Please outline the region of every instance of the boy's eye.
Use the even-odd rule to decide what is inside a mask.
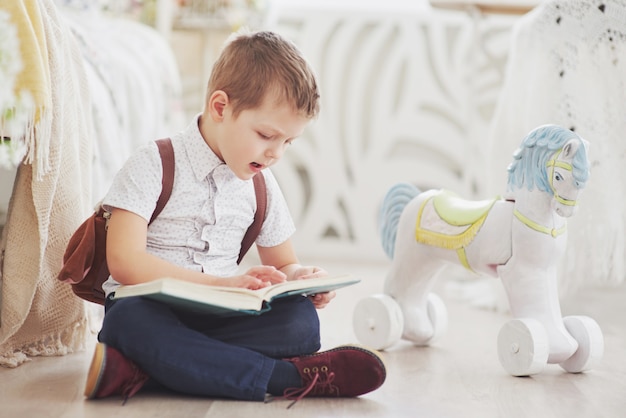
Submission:
[[[267,135],[261,132],[257,132],[260,137],[264,139],[269,139],[272,137],[269,135]]]

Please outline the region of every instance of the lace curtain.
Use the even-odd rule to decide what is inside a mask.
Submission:
[[[495,193],[503,189],[506,179],[502,174],[509,162],[513,151],[522,137],[533,128],[544,123],[556,123],[576,131],[590,142],[591,177],[579,201],[579,211],[569,221],[568,247],[561,271],[560,286],[564,289],[576,289],[586,285],[622,283],[626,278],[626,199],[624,195],[626,152],[624,137],[626,130],[626,0],[569,0],[546,2],[520,20],[515,27],[505,80],[490,132],[492,179],[491,189]]]

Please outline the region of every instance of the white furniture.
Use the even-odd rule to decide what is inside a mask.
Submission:
[[[378,207],[387,189],[398,181],[412,182],[422,188],[447,188],[467,197],[484,198],[487,161],[485,139],[502,81],[511,28],[519,16],[434,8],[426,1],[291,1],[272,1],[266,27],[282,32],[299,46],[318,74],[322,97],[322,110],[319,118],[292,147],[274,171],[282,186],[298,226],[295,242],[302,258],[317,257],[328,259],[385,260],[377,231]]]

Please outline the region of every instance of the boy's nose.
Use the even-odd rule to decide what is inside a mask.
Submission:
[[[270,158],[277,160],[281,158],[283,153],[283,148],[279,146],[273,146],[267,148],[265,155]]]

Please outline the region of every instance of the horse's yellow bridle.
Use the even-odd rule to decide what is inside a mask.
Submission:
[[[560,148],[554,155],[546,164],[546,167],[549,167],[549,173],[550,177],[549,184],[552,191],[555,199],[560,203],[567,206],[577,206],[577,201],[575,200],[565,199],[559,195],[553,183],[554,175],[554,171],[556,167],[562,168],[568,171],[573,171],[573,168],[571,164],[563,161],[557,160],[564,148]]]
[[[576,206],[577,202],[576,200],[566,199],[560,196],[559,195],[553,183],[555,166],[571,172],[573,168],[571,164],[563,161],[557,160],[563,150],[561,147],[545,165],[550,168],[549,172],[550,178],[549,184],[555,199],[561,204],[569,206]],[[515,217],[523,223],[523,224],[536,231],[547,234],[555,238],[565,232],[567,228],[565,224],[560,229],[549,228],[538,223],[528,218],[516,209],[514,211]]]

